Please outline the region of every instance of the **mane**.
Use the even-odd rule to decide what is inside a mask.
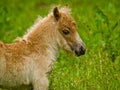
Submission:
[[[35,21],[33,25],[28,29],[27,30],[25,33],[26,34],[22,36],[24,37],[18,37],[13,41],[16,42],[23,41],[23,40],[27,42],[27,38],[30,33],[32,33],[35,28],[42,22],[43,18],[40,16],[38,16],[38,17]]]
[[[33,29],[34,31],[36,27],[37,28],[40,24],[46,20],[46,18],[47,18],[52,15],[53,9],[52,7],[52,9],[47,16],[43,18],[44,17],[38,16],[38,17],[35,21],[33,25],[28,29],[27,28],[27,33],[26,31],[25,36],[24,34],[22,38],[18,37],[15,39],[15,42],[19,41],[23,41],[23,40],[27,42],[27,41],[30,42],[26,39],[28,39],[29,34],[33,32]],[[59,7],[59,11],[66,14],[71,14],[71,9],[67,6],[63,6],[65,7]]]
[[[44,20],[44,19],[47,17],[43,18],[40,16],[38,16],[38,17],[35,21],[33,25],[28,29],[27,30],[27,31],[23,37],[24,40],[27,41],[27,38],[30,33],[32,33],[35,28],[38,28],[36,27],[40,25],[38,24],[41,24]]]
[[[48,16],[44,17],[44,18],[40,16],[38,16],[36,20],[35,20],[33,25],[29,28],[27,30],[23,36],[21,39],[21,37],[17,37],[14,41],[16,42],[23,41],[23,40],[27,42],[29,42],[28,39],[29,34],[31,34],[35,29],[36,28],[43,22],[44,22],[45,19],[49,16],[51,15],[49,13]]]

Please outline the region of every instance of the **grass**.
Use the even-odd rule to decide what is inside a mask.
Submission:
[[[57,5],[59,4],[64,5],[67,3],[72,9],[72,15],[75,19],[77,23],[79,30],[80,35],[84,42],[85,42],[87,49],[86,55],[82,56],[78,58],[73,55],[66,54],[65,52],[61,50],[57,61],[51,74],[49,79],[50,81],[50,90],[120,90],[120,1],[118,0],[87,0],[76,0],[72,1],[68,0],[57,0],[52,1],[50,0],[32,0],[34,1],[26,0],[1,0],[0,5],[0,40],[5,41],[3,42],[9,43],[13,41],[16,37],[21,36],[25,33],[27,29],[31,26],[37,17],[39,15],[44,16],[42,17],[46,16],[49,11],[51,6],[53,5]]]

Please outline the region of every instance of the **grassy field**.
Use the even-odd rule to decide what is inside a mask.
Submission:
[[[8,43],[12,42],[15,38],[19,36],[19,37],[23,35],[29,27],[33,24],[35,20],[38,16],[39,15],[43,17],[47,15],[49,11],[51,6],[56,5],[63,5],[67,4],[71,7],[72,11],[72,15],[75,19],[77,23],[81,37],[85,43],[87,48],[87,51],[85,55],[78,58],[61,50],[60,54],[49,79],[50,83],[50,90],[120,90],[120,1],[118,0],[72,0],[74,1],[68,0],[35,0],[1,0],[0,3],[0,40],[4,41],[4,42]]]

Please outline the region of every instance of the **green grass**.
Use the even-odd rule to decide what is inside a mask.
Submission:
[[[72,9],[72,15],[75,19],[77,23],[81,37],[85,43],[87,48],[87,51],[85,55],[78,58],[73,55],[66,54],[65,52],[61,50],[60,54],[49,79],[50,81],[50,90],[120,90],[120,1],[118,0],[72,0],[74,1],[68,0],[52,0],[54,1],[48,0],[15,0],[1,0],[0,3],[0,40],[5,41],[3,42],[9,43],[13,41],[16,37],[21,36],[25,33],[28,28],[33,24],[38,15],[45,16],[47,15],[52,5],[57,5],[59,4],[64,5],[67,3]]]

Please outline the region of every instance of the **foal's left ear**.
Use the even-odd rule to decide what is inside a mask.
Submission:
[[[57,21],[59,20],[60,16],[60,15],[59,11],[57,7],[55,7],[53,11],[54,16]]]

